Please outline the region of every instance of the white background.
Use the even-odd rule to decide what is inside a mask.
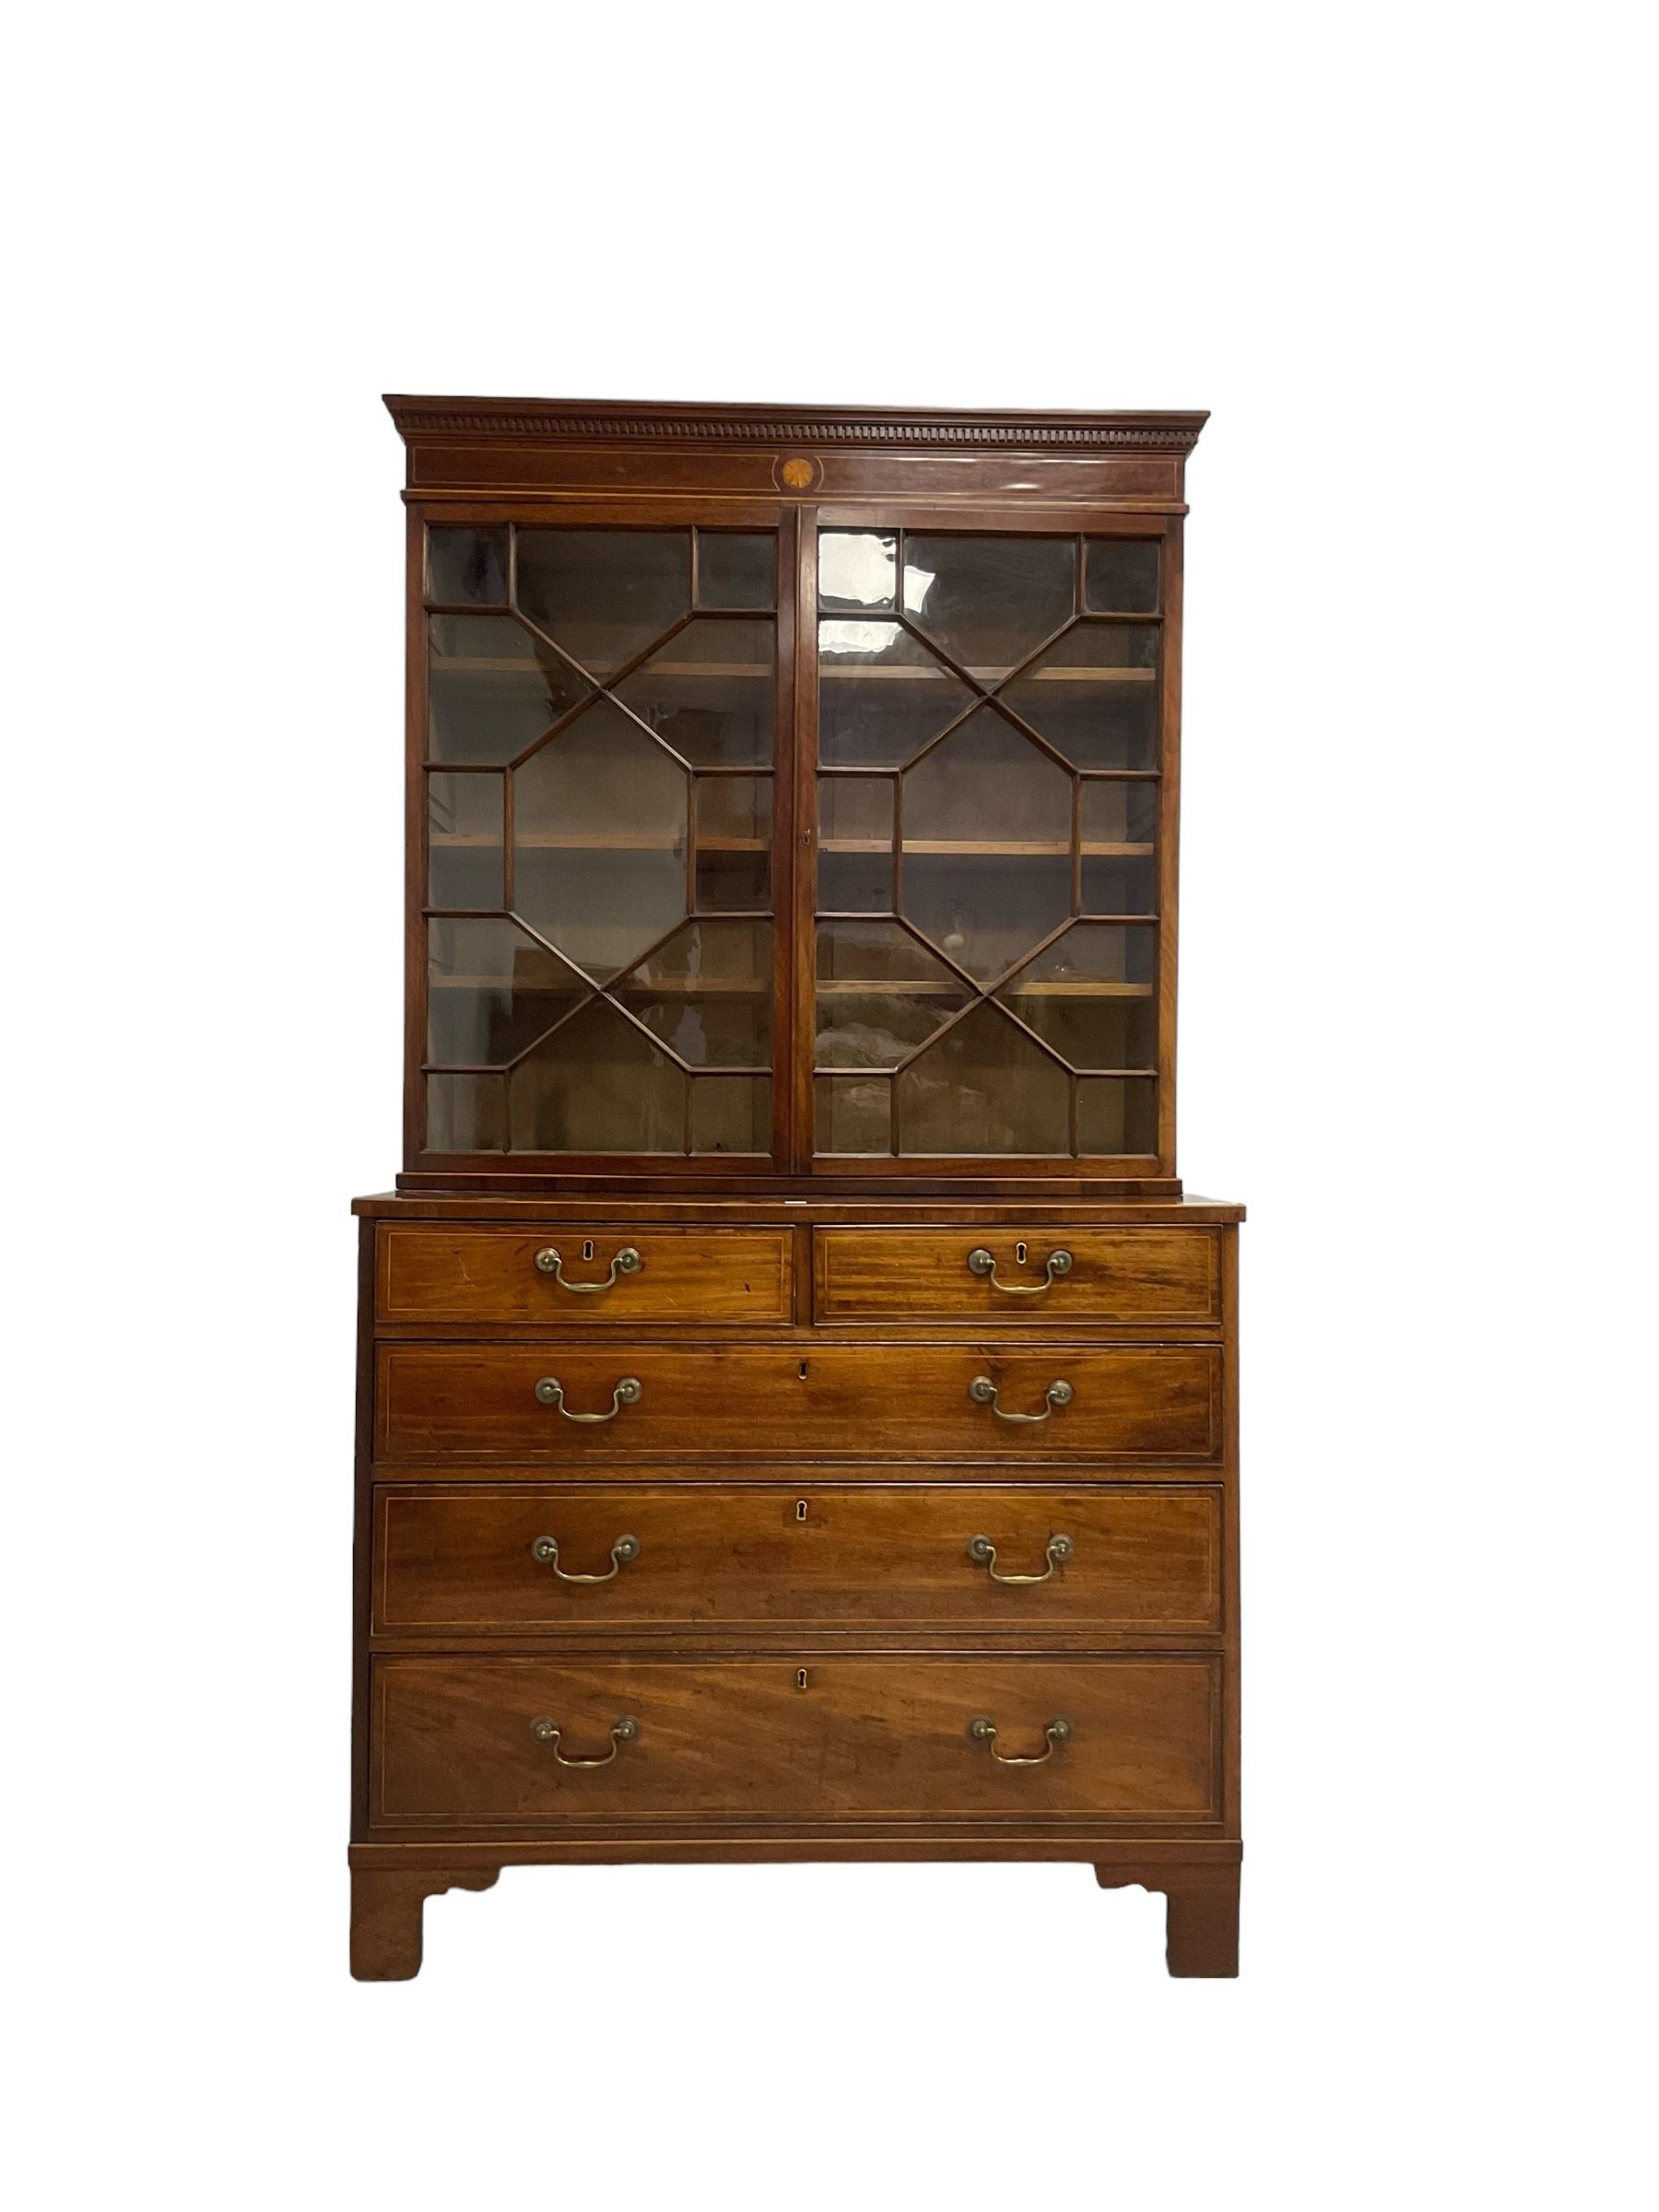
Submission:
[[[1651,127],[1631,8],[1503,6],[829,10],[98,6],[32,13],[11,35],[5,747],[8,1223],[7,1736],[17,1863],[5,1892],[29,2205],[730,2207],[1006,2206],[1627,2206],[1651,1970],[1653,1373],[1653,378],[1638,203]],[[1235,1985],[1166,1980],[1159,1902],[1068,1867],[528,1871],[430,1905],[422,1978],[360,1988],[345,1975],[346,1742],[354,1245],[346,1203],[394,1171],[399,1108],[401,455],[381,391],[1214,410],[1190,470],[1180,1154],[1190,1189],[1244,1199],[1247,1711],[1244,1974]]]

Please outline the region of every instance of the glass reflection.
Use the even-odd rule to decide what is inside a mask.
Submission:
[[[907,534],[905,541],[905,611],[963,667],[982,679],[1004,675],[1073,617],[1077,605],[1076,546],[1070,538],[980,536]]]
[[[825,767],[900,768],[973,703],[975,695],[921,642],[896,623],[827,619],[819,623],[819,756]]]
[[[893,536],[865,533],[822,532],[818,540],[818,587],[820,606],[827,608],[892,608],[895,605],[896,540]]]

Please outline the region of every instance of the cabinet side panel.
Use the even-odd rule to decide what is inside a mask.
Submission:
[[[1158,1103],[1157,1137],[1160,1172],[1172,1176],[1176,1173],[1176,1068],[1182,647],[1183,526],[1181,518],[1171,518],[1165,534],[1163,559],[1163,677],[1160,758],[1161,777],[1159,826]]]
[[[1235,1225],[1222,1230],[1222,1290],[1224,1330],[1224,1610],[1226,1653],[1223,1664],[1223,1818],[1230,1834],[1240,1834],[1241,1817],[1241,1677],[1240,1457],[1239,1231]]]
[[[370,1630],[372,1570],[372,1492],[376,1224],[369,1218],[358,1222],[359,1241],[352,1604],[351,1839],[359,1841],[367,1833],[369,1770]]]
[[[423,770],[427,710],[427,665],[424,610],[425,517],[420,508],[411,506],[406,516],[406,744],[405,747],[406,858],[404,1160],[406,1170],[417,1166],[425,1142],[425,1088],[422,1069],[427,1019],[425,936],[422,918],[427,877],[427,814]]]

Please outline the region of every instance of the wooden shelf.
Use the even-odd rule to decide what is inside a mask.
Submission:
[[[994,857],[1070,856],[1072,846],[1067,842],[925,840],[904,839],[900,850],[911,856]],[[1151,842],[1107,842],[1088,840],[1081,848],[1083,857],[1149,857],[1156,850]],[[872,840],[825,838],[820,841],[820,850],[827,853],[887,854],[892,851],[891,840]]]
[[[717,978],[672,978],[654,983],[614,982],[606,987],[611,994],[626,1000],[683,995],[710,996],[760,996],[771,994],[771,980],[721,977]],[[587,983],[574,980],[533,981],[512,976],[465,975],[429,971],[429,982],[432,989],[509,992],[516,995],[580,996],[588,991]]]
[[[888,996],[961,996],[967,993],[967,985],[952,981],[821,979],[817,980],[816,990],[819,997],[844,995]],[[1031,984],[1018,988],[1006,984],[996,995],[1015,998],[1071,996],[1108,998],[1150,998],[1155,988],[1152,984],[1117,982],[1064,981]]]
[[[628,851],[683,852],[688,841],[684,837],[648,837],[622,834],[566,835],[536,832],[514,837],[515,849],[608,852]],[[431,832],[428,841],[432,848],[501,851],[502,838],[488,833]],[[764,853],[770,850],[769,840],[699,835],[694,841],[700,853]]]
[[[575,675],[561,663],[554,663],[550,668],[535,659],[433,655],[429,665],[432,672],[488,677],[537,677],[549,673]],[[1146,667],[1063,665],[1028,670],[1014,681],[1063,684],[1148,684],[1157,681],[1158,669]],[[640,677],[718,680],[771,678],[775,670],[764,664],[706,663],[647,663],[624,680],[631,684]],[[818,674],[823,680],[959,681],[942,663],[930,665],[839,665],[820,661]],[[987,686],[1002,683],[1006,672],[987,667],[967,672]],[[612,665],[585,666],[584,671],[598,686],[609,680]]]
[[[461,673],[470,677],[541,677],[550,674],[575,678],[578,670],[556,660],[545,664],[533,658],[502,658],[433,654],[429,665],[432,673]],[[631,684],[642,677],[721,680],[770,678],[775,672],[766,664],[698,663],[645,663],[624,681]],[[578,665],[597,687],[606,682],[618,664]]]
[[[1065,665],[1029,670],[1013,680],[1017,683],[1147,684],[1157,681],[1156,668],[1112,666],[1093,667]],[[940,664],[934,665],[837,665],[820,661],[818,673],[822,680],[956,681],[953,672]],[[1006,672],[996,669],[970,669],[968,673],[985,685],[1001,685]]]
[[[562,663],[550,668],[531,658],[491,658],[434,654],[429,657],[429,672],[434,675],[450,673],[473,677],[509,676],[540,677],[551,673],[574,676],[574,671],[566,670]]]
[[[1007,985],[997,994],[1016,999],[1044,997],[1116,998],[1150,998],[1154,993],[1154,984],[1110,980],[1058,980],[1025,985]]]
[[[918,857],[1069,857],[1070,844],[1018,841],[906,840],[900,848],[905,855]],[[568,835],[538,832],[514,837],[519,850],[612,851],[683,851],[684,839],[618,834]],[[500,851],[502,839],[489,833],[431,832],[429,842],[433,848]],[[820,841],[820,852],[831,854],[888,855],[892,851],[890,841],[828,838]],[[1084,858],[1150,857],[1156,849],[1152,843],[1087,841],[1080,848]],[[699,852],[764,853],[771,849],[769,840],[699,835],[695,841]]]
[[[653,983],[611,983],[610,994],[627,998],[685,995],[708,996],[759,996],[771,994],[771,980],[722,977],[714,978],[674,978]],[[959,997],[967,995],[968,986],[952,980],[835,979],[818,979],[816,989],[818,996]],[[576,996],[588,987],[571,979],[542,981],[508,976],[469,975],[429,972],[431,989],[507,992],[519,995]],[[1112,981],[1056,981],[1003,989],[1010,998],[1150,998],[1154,985]]]

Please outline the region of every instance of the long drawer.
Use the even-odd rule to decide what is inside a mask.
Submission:
[[[907,1228],[820,1227],[814,1233],[815,1318],[821,1323],[913,1322],[1030,1326],[1062,1332],[1071,1323],[1215,1328],[1220,1323],[1220,1236],[1215,1230]]]
[[[489,1343],[380,1345],[377,1355],[376,1456],[545,1460],[595,1465],[700,1456],[748,1460],[791,1455],[936,1460],[1010,1457],[1217,1461],[1222,1441],[1222,1351],[1216,1346],[1132,1345],[1016,1348],[969,1345],[765,1347]]]
[[[376,1315],[384,1324],[459,1323],[575,1326],[688,1320],[703,1324],[778,1324],[792,1319],[792,1236],[788,1229],[724,1230],[643,1226],[605,1230],[560,1224],[529,1231],[508,1229],[391,1224],[378,1231]]]
[[[1074,1817],[1202,1821],[1218,1815],[1219,1663],[1204,1657],[1069,1660],[959,1658],[687,1662],[627,1659],[571,1665],[530,1658],[382,1657],[374,1666],[372,1818],[381,1825],[527,1825],[574,1818],[638,1820],[689,1813],[742,1817]]]
[[[1211,1488],[1004,1488],[935,1485],[713,1488],[682,1481],[612,1484],[382,1486],[375,1500],[374,1629],[379,1633],[494,1632],[512,1635],[587,1629],[602,1634],[679,1627],[729,1631],[754,1628],[1073,1630],[1173,1634],[1214,1632],[1220,1628],[1220,1495]]]

